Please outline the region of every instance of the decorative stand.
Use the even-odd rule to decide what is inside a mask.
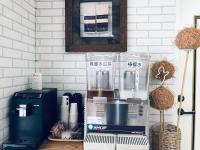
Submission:
[[[174,73],[174,66],[170,63],[166,61],[162,61],[154,64],[152,68],[152,72],[153,76],[155,79],[159,79],[161,81],[161,85],[150,93],[151,106],[154,108],[158,109],[160,112],[160,124],[153,125],[151,129],[152,143],[152,150],[180,150],[180,136],[181,138],[180,128],[178,131],[176,126],[174,125],[169,124],[165,123],[164,118],[164,110],[168,109],[172,107],[174,103],[174,97],[172,93],[168,89],[164,87],[164,84],[165,80],[172,78]],[[178,141],[177,138],[177,130],[178,132]],[[178,142],[178,148],[177,145],[177,140]]]

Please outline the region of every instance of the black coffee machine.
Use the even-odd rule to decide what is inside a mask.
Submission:
[[[31,90],[31,89],[15,93],[11,100],[10,109],[10,138],[9,142],[3,144],[3,148],[9,150],[15,149],[22,150],[26,149],[27,150],[36,150],[44,139],[45,138],[49,135],[50,130],[53,125],[57,120],[57,89],[46,89],[48,88],[41,90]]]

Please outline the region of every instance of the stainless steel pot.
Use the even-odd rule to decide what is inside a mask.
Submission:
[[[113,100],[107,103],[106,108],[107,124],[114,125],[127,125],[128,115],[128,104],[125,100],[119,99],[113,99]]]

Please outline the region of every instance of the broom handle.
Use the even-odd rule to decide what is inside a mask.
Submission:
[[[189,49],[186,54],[186,58],[185,62],[184,71],[182,82],[181,91],[180,101],[179,105],[179,109],[180,111],[182,107],[182,101],[184,89],[186,78],[186,74],[188,62],[189,56]],[[176,144],[177,150],[178,150],[179,145],[178,141],[179,139],[178,138],[179,134],[179,130],[180,118],[181,114],[180,113],[182,112],[179,111],[178,114],[177,123],[177,127],[176,140],[177,138]]]

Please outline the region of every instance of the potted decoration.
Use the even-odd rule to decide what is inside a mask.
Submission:
[[[185,84],[187,67],[189,58],[189,54],[191,51],[200,47],[200,30],[199,30],[195,28],[185,28],[177,34],[176,39],[176,45],[180,50],[184,50],[186,52],[186,56],[183,76],[181,84],[181,88],[180,101],[178,111],[177,123],[176,127],[175,125],[168,124],[164,122],[164,111],[172,106],[174,102],[173,95],[170,91],[163,86],[165,80],[172,78],[175,70],[172,64],[168,63],[170,62],[163,61],[155,63],[152,68],[152,76],[157,79],[161,80],[161,85],[150,93],[150,97],[151,105],[152,107],[160,110],[160,125],[153,125],[151,129],[152,133],[152,149],[155,150],[180,150],[181,133],[179,128],[180,122],[181,111],[183,99],[183,93]]]
[[[160,61],[155,63],[154,63],[151,69],[152,73],[152,77],[156,79],[161,81],[160,86],[150,92],[150,101],[151,107],[152,107],[160,111],[160,124],[156,124],[152,126],[151,130],[152,138],[152,150],[176,150],[177,128],[175,125],[165,123],[164,116],[164,111],[171,108],[174,104],[174,96],[170,89],[167,88],[164,84],[166,80],[173,78],[175,70],[175,67],[170,62],[166,61]],[[180,130],[178,130],[179,132],[179,146],[178,150],[180,149]]]

